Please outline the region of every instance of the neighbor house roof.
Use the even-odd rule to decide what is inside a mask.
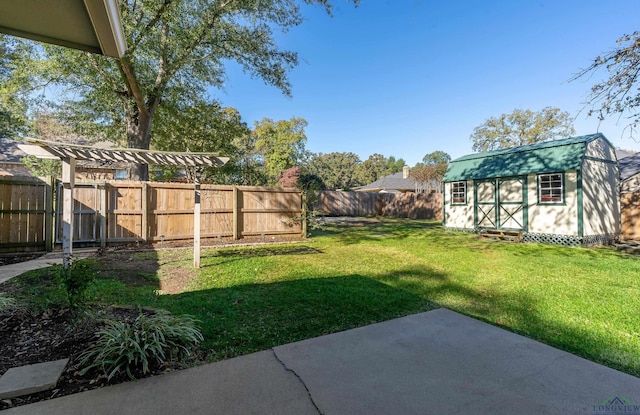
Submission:
[[[618,160],[620,171],[620,179],[624,181],[625,180],[639,173],[640,173],[640,152],[635,154]]]
[[[636,152],[622,149],[615,149],[615,152],[617,160],[620,160],[624,158],[632,156],[639,153]]]
[[[13,140],[2,138],[0,141],[0,163],[21,163],[21,158],[27,155],[23,151],[18,148],[18,142]]]
[[[585,153],[587,144],[592,141],[601,138],[607,139],[600,133],[595,134],[550,141],[524,146],[488,152],[467,155],[454,160],[450,163],[443,181],[451,181],[497,177],[509,177],[544,172],[557,172],[580,169]]]
[[[357,191],[364,192],[377,192],[384,191],[388,192],[399,191],[415,191],[416,183],[414,179],[410,176],[407,178],[403,178],[404,172],[399,172],[381,178],[367,185],[358,188]]]

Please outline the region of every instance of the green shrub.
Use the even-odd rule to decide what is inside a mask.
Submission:
[[[153,363],[160,364],[166,360],[170,360],[190,354],[190,349],[203,340],[203,336],[196,326],[196,320],[189,316],[172,316],[169,312],[161,311],[151,316],[140,314],[132,323],[110,320],[106,320],[106,327],[96,332],[99,338],[96,344],[82,354],[80,360],[80,364],[83,368],[81,372],[83,374],[93,368],[99,368],[110,379],[114,376],[124,372],[133,380],[135,374],[141,371],[144,376],[151,371]]]
[[[72,262],[66,270],[63,267],[59,267],[58,276],[64,287],[69,305],[73,309],[83,306],[87,298],[87,290],[95,281],[95,271],[88,261],[75,261],[77,262]]]
[[[9,296],[5,293],[0,292],[0,312],[5,311],[3,310],[13,308],[17,306],[17,303],[15,299]]]

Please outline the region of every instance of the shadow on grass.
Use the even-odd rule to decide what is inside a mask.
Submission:
[[[312,236],[334,236],[338,242],[346,245],[357,244],[365,242],[393,239],[399,240],[411,237],[422,238],[426,237],[435,238],[448,238],[456,235],[447,235],[442,232],[442,226],[440,222],[429,220],[415,220],[396,218],[381,218],[376,222],[342,222],[323,225],[322,230],[317,230],[313,231]]]
[[[228,248],[211,251],[207,251],[203,258],[226,258],[222,261],[216,261],[216,265],[209,265],[203,264],[202,267],[218,266],[225,263],[251,258],[267,257],[274,256],[305,255],[322,254],[323,251],[307,245],[281,245],[269,247],[265,246],[256,247]]]
[[[623,340],[598,330],[597,325],[603,322],[595,316],[593,326],[581,324],[585,317],[576,313],[549,317],[548,305],[521,290],[504,291],[503,287],[483,283],[467,284],[463,279],[429,267],[400,267],[389,273],[339,275],[323,278],[298,279],[264,284],[247,284],[221,288],[212,288],[172,295],[158,295],[158,282],[143,277],[102,279],[100,288],[94,293],[96,300],[107,303],[149,306],[166,309],[175,314],[190,314],[198,318],[205,338],[203,346],[206,360],[219,360],[270,348],[279,345],[361,326],[431,309],[436,302],[453,310],[634,375],[640,375],[640,343],[639,339]],[[248,255],[259,256],[275,255],[270,247],[257,249],[223,250],[222,256],[231,260],[242,259]],[[277,250],[279,255],[321,254],[306,246],[292,246]],[[497,249],[508,249],[529,257],[529,250],[515,245],[505,245]],[[23,279],[21,285],[28,290],[38,282],[38,275]],[[140,272],[134,256],[121,258],[135,272]],[[540,246],[533,250],[541,254],[557,252],[554,247]],[[120,268],[109,270],[117,276]],[[479,241],[478,246],[488,246],[487,242]],[[36,291],[29,291],[30,295],[41,295]],[[564,248],[569,253],[576,251]]]
[[[433,305],[421,296],[360,275],[344,275],[328,278],[305,279],[265,284],[249,284],[220,289],[210,289],[160,297],[157,304],[173,312],[192,314],[201,320],[209,360],[217,360],[265,349],[279,345],[361,326],[431,309]]]
[[[616,344],[610,338],[587,326],[571,323],[571,319],[550,319],[544,317],[537,299],[520,292],[512,296],[493,287],[474,287],[452,280],[447,274],[431,269],[410,267],[373,277],[360,275],[342,275],[333,277],[296,280],[265,284],[249,284],[223,288],[214,288],[174,295],[154,296],[150,305],[167,309],[176,314],[191,314],[199,319],[206,339],[203,345],[207,360],[219,360],[270,348],[279,345],[349,329],[429,310],[441,304],[455,311],[634,375],[640,375],[639,351],[632,343]]]

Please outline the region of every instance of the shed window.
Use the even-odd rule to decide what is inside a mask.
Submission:
[[[458,182],[452,182],[452,204],[466,204],[466,181],[460,181]]]
[[[563,173],[554,173],[552,174],[542,174],[538,175],[538,191],[539,203],[563,203]]]

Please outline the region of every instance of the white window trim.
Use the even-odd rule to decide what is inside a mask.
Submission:
[[[548,205],[561,204],[565,204],[565,194],[564,196],[565,188],[565,181],[564,172],[558,173],[546,173],[537,175],[538,195],[538,203]],[[556,175],[560,176],[560,186],[546,188],[546,190],[560,189],[560,200],[543,200],[541,180],[543,176],[554,176]],[[551,184],[551,179],[549,181]]]
[[[457,181],[451,183],[451,204],[454,205],[466,205],[467,203],[467,182],[465,181]],[[461,202],[457,202],[455,201],[456,195],[460,195],[462,192],[465,201]],[[458,191],[454,191],[454,186],[457,184],[462,184],[464,188],[463,192],[459,190]]]

